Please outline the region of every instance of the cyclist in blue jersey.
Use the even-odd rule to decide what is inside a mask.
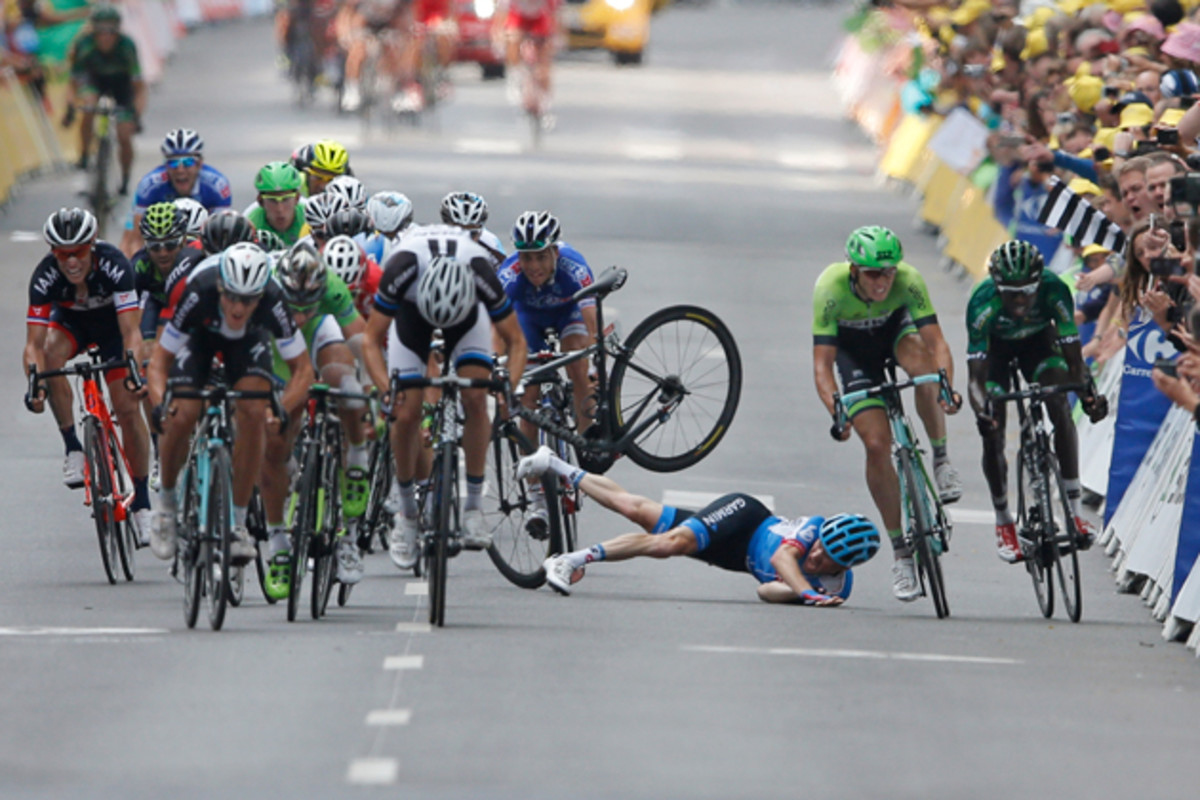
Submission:
[[[590,474],[566,462],[544,446],[518,463],[517,479],[536,477],[549,470],[569,481],[601,505],[626,517],[645,531],[629,533],[583,550],[551,557],[544,562],[547,581],[555,591],[569,596],[572,584],[581,579],[586,565],[601,561],[619,561],[639,557],[666,558],[685,555],[726,570],[750,573],[759,582],[758,597],[765,602],[823,606],[841,605],[849,596],[854,582],[851,568],[869,560],[880,548],[880,533],[873,523],[856,513],[786,519],[775,515],[754,497],[741,493],[726,494],[697,511],[674,508],[628,492],[608,477]]]
[[[194,130],[182,128],[168,132],[160,147],[165,162],[149,172],[139,181],[135,194],[132,225],[125,233],[121,247],[128,256],[143,247],[143,243],[139,228],[141,218],[150,205],[160,202],[170,202],[181,197],[195,198],[209,212],[232,205],[232,197],[230,183],[223,173],[204,163],[202,138]]]
[[[583,349],[595,340],[596,332],[595,300],[590,298],[577,302],[573,299],[574,294],[595,281],[591,270],[583,256],[560,239],[561,231],[559,221],[547,211],[520,214],[513,229],[513,242],[517,252],[507,258],[499,268],[498,276],[515,309],[530,352],[535,353],[547,348],[544,335],[549,328],[557,332],[563,350]],[[572,383],[577,424],[580,431],[589,427],[592,417],[588,405],[592,389],[587,375],[588,361],[580,359],[565,368]],[[537,392],[531,388],[522,399],[528,408],[537,404]]]

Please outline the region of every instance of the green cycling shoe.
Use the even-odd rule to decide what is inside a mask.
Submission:
[[[289,551],[282,551],[275,554],[267,564],[264,580],[264,588],[267,595],[273,599],[280,600],[288,598],[290,589],[290,574],[291,556]]]
[[[342,505],[346,518],[359,518],[366,512],[369,496],[369,483],[367,471],[361,467],[349,467],[342,472]]]

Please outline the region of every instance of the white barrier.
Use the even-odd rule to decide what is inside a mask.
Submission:
[[[1097,390],[1106,397],[1111,412],[1101,422],[1093,424],[1085,414],[1078,421],[1080,478],[1082,486],[1100,496],[1106,496],[1116,425],[1115,410],[1118,406],[1125,354],[1123,347],[1102,368],[1096,380]]]

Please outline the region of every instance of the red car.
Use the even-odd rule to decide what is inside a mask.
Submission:
[[[451,0],[458,31],[458,38],[454,60],[458,62],[474,62],[480,65],[484,79],[501,78],[505,76],[505,61],[503,47],[493,37],[497,0]]]

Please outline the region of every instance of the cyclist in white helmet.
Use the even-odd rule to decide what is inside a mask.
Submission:
[[[469,231],[474,239],[488,251],[494,268],[498,267],[504,260],[506,255],[502,241],[497,235],[484,227],[489,215],[488,205],[482,196],[472,192],[459,191],[449,193],[443,198],[441,206],[441,217],[444,224],[456,225]]]
[[[373,382],[381,392],[389,392],[391,375],[405,377],[425,375],[434,329],[441,327],[447,363],[463,378],[488,378],[492,371],[492,325],[506,350],[514,385],[524,371],[526,344],[509,301],[495,275],[486,251],[459,227],[440,225],[414,228],[387,259],[363,343],[364,360]],[[393,401],[394,422],[391,432],[401,503],[393,528],[390,553],[398,568],[409,569],[416,560],[417,508],[415,492],[416,465],[420,447],[419,428],[422,417],[421,391],[409,389]],[[467,486],[463,518],[463,547],[483,550],[490,544],[490,535],[484,528],[481,503],[490,423],[484,390],[466,390],[462,396],[466,417],[463,440]]]
[[[380,265],[395,247],[406,228],[413,224],[413,206],[409,198],[400,192],[390,191],[380,191],[370,197],[366,209],[376,233],[368,237],[364,248],[369,256]]]

